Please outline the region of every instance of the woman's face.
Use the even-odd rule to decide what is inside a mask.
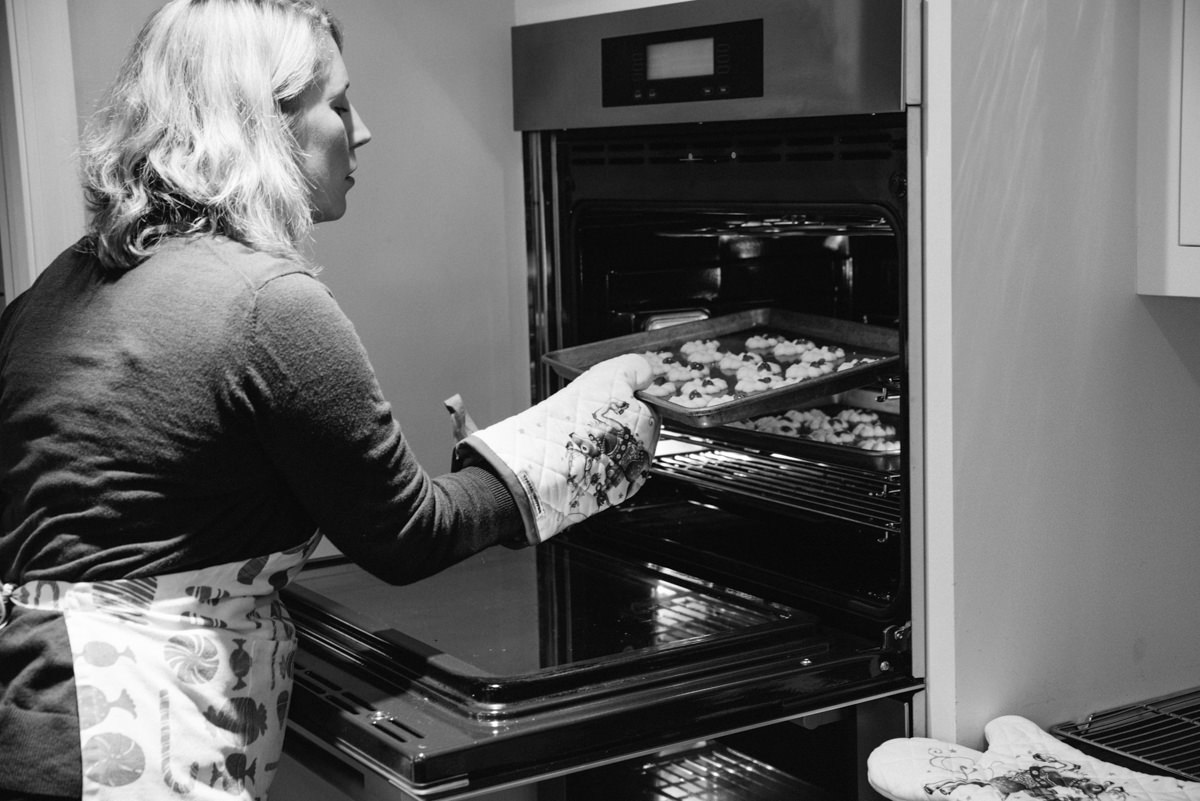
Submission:
[[[319,80],[299,97],[299,111],[295,126],[297,140],[302,150],[301,169],[309,185],[313,221],[317,223],[341,218],[346,210],[346,194],[354,184],[352,174],[356,168],[355,150],[370,140],[371,134],[348,99],[349,76],[341,54],[329,39],[327,43],[335,52],[324,80]]]

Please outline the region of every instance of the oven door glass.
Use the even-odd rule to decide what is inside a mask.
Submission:
[[[863,696],[902,690],[912,683],[880,653],[878,642],[828,627],[814,614],[639,559],[604,553],[593,546],[611,516],[607,513],[539,547],[516,550],[493,548],[412,586],[389,586],[341,559],[315,560],[284,593],[302,638],[290,724],[305,736],[362,761],[409,788],[436,794],[439,788],[486,786],[599,762],[606,754],[643,752],[852,701]],[[699,516],[696,535],[711,536]],[[715,515],[714,527],[728,523]]]

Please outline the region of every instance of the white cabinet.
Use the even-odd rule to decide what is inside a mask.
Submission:
[[[1138,156],[1137,175],[1138,240],[1137,291],[1142,294],[1200,297],[1200,0],[1146,0],[1141,6],[1138,89]]]
[[[1200,1],[1186,0],[1183,4],[1180,108],[1179,225],[1179,246],[1194,248],[1200,247]]]

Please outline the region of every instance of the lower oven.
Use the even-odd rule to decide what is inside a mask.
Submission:
[[[564,359],[608,352],[678,352],[679,340],[717,337],[728,351],[749,349],[750,336],[781,333],[871,348],[871,363],[759,396],[738,391],[731,371],[725,409],[673,407],[657,398],[665,423],[648,482],[638,495],[533,549],[492,549],[410,587],[389,587],[336,557],[314,560],[285,594],[301,637],[280,797],[704,800],[877,798],[866,784],[865,757],[883,739],[911,735],[921,682],[919,596],[920,423],[918,326],[920,202],[909,177],[919,175],[919,115],[905,94],[904,45],[915,37],[909,3],[848,0],[693,0],[688,3],[514,29],[514,77],[526,168],[532,396],[537,400],[565,384]],[[762,97],[707,102],[679,96],[705,87],[690,78],[669,85],[668,102],[641,110],[601,92],[593,64],[577,75],[571,61],[607,63],[609,53],[645,66],[645,56],[736,61],[756,46],[769,72],[781,47],[806,65],[783,68],[796,101],[781,102],[775,76],[738,85]],[[888,436],[850,433],[864,419]],[[641,89],[665,86],[638,72]]]

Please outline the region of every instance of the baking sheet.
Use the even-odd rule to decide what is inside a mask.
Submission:
[[[739,397],[718,405],[690,408],[640,392],[637,396],[658,410],[664,418],[699,428],[723,425],[730,422],[783,411],[865,385],[880,382],[899,367],[899,334],[893,329],[773,308],[758,308],[647,332],[637,333],[550,352],[542,356],[543,362],[564,378],[573,378],[594,364],[627,353],[670,351],[679,357],[681,344],[695,340],[718,340],[722,351],[740,353],[747,351],[746,340],[752,335],[770,335],[792,339],[809,339],[821,347],[841,347],[846,353],[847,359],[869,357],[874,361],[799,382]]]
[[[815,440],[802,436],[787,435],[755,429],[741,428],[740,422],[722,427],[718,436],[723,440],[748,446],[758,449],[768,449],[787,454],[824,462],[861,467],[890,473],[900,468],[901,450],[898,440],[894,449],[880,450],[870,450],[850,444],[839,444]],[[832,417],[845,410],[852,409],[862,412],[875,412],[881,424],[889,426],[899,434],[900,419],[898,415],[858,407],[839,404],[819,404],[805,409],[819,408]]]

